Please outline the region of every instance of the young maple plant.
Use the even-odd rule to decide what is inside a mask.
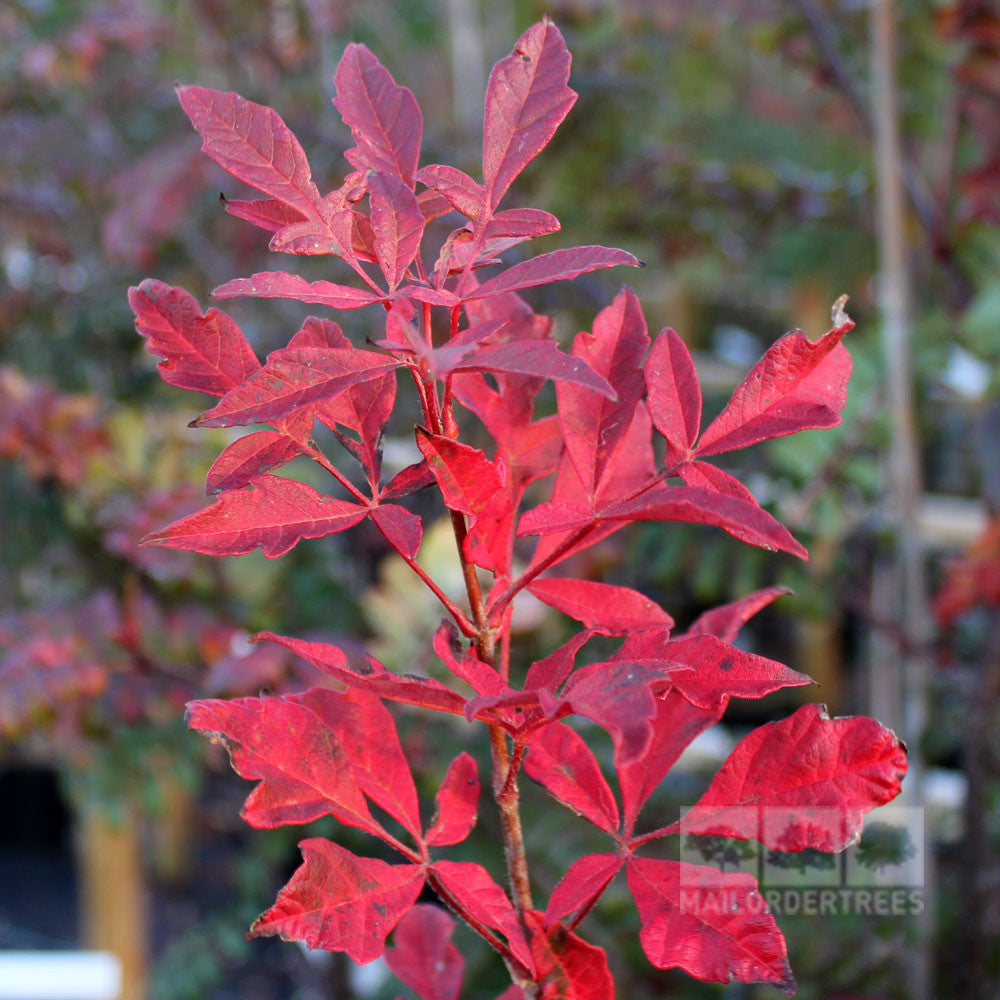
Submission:
[[[897,795],[906,766],[904,747],[872,718],[832,719],[816,704],[755,730],[735,748],[695,807],[677,823],[639,830],[641,809],[689,742],[721,718],[731,697],[754,698],[811,681],[802,673],[731,645],[743,623],[784,591],[771,587],[705,614],[679,636],[667,611],[634,589],[551,574],[560,563],[635,521],[683,521],[717,526],[743,542],[805,558],[805,550],[737,479],[704,459],[783,435],[838,424],[852,363],[841,341],[853,325],[838,302],[831,331],[814,343],[797,330],[777,340],[737,388],[723,411],[701,431],[701,392],[690,354],[674,330],[665,330],[651,343],[637,297],[625,287],[565,353],[517,292],[616,265],[640,266],[632,253],[598,246],[559,249],[504,267],[499,256],[516,244],[560,230],[557,218],[537,208],[499,208],[514,179],[549,141],[577,98],[569,86],[570,54],[549,20],[532,26],[492,71],[485,100],[482,182],[447,164],[419,165],[423,117],[410,90],[398,85],[364,45],[349,44],[337,68],[335,105],[357,143],[345,155],[351,169],[340,188],[321,195],[301,146],[275,111],[232,94],[186,85],[178,94],[211,159],[266,197],[225,202],[226,211],[271,232],[272,251],[339,257],[358,279],[352,286],[274,271],[228,281],[213,297],[281,297],[341,310],[377,306],[384,321],[365,350],[352,345],[332,319],[312,317],[261,365],[235,321],[214,307],[203,313],[189,293],[150,278],[129,292],[138,328],[169,384],[220,397],[194,424],[210,428],[266,424],[226,447],[207,475],[211,505],[147,537],[146,543],[229,557],[261,548],[267,558],[369,519],[444,607],[433,647],[456,684],[388,669],[370,656],[362,667],[333,645],[266,633],[255,638],[283,645],[338,681],[344,689],[190,703],[188,725],[227,746],[235,771],[257,782],[241,814],[255,828],[305,823],[326,815],[367,832],[399,854],[399,864],[357,855],[322,837],[302,841],[303,863],[251,930],[346,954],[361,964],[379,957],[424,1000],[455,1000],[461,993],[463,958],[450,941],[456,914],[503,958],[513,982],[502,998],[601,1000],[615,996],[606,954],[577,934],[578,926],[623,868],[637,907],[642,947],[651,964],[713,982],[763,982],[794,991],[784,940],[750,876],[642,855],[644,845],[677,832],[757,840],[772,849],[840,851],[858,839],[865,813]],[[507,889],[480,864],[441,858],[441,850],[465,840],[476,821],[481,782],[472,756],[462,752],[446,770],[428,826],[386,702],[399,702],[481,723],[492,753],[490,788],[500,814]],[[518,805],[521,772],[609,837],[608,851],[576,859],[540,910],[535,906]],[[435,486],[453,525],[468,601],[455,603],[419,563],[422,520],[398,501]],[[524,591],[583,625],[575,637],[515,678],[511,669],[511,614]],[[420,408],[414,435],[423,459],[382,483],[380,439],[396,403],[400,372]],[[576,716],[607,731],[612,741],[617,797],[584,738],[567,722]],[[330,475],[336,497],[271,472],[299,455],[310,457]],[[316,419],[329,428],[361,467],[356,479],[337,468],[311,438]],[[581,649],[596,635],[623,638],[611,658],[577,667]],[[462,218],[433,256],[422,245],[429,221],[455,213]],[[493,442],[491,454],[461,440],[458,407],[472,414]],[[558,413],[536,418],[532,401],[547,379],[554,381]],[[529,485],[552,476],[548,500],[522,511]],[[428,885],[445,907],[415,903]],[[388,830],[371,804],[400,824]]]

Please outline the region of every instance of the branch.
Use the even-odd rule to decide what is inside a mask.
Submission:
[[[965,309],[973,295],[971,281],[956,256],[955,249],[946,236],[946,222],[926,180],[908,152],[904,152],[900,159],[899,169],[908,200],[928,239],[932,254],[940,263],[948,280],[953,305],[957,310]],[[797,0],[828,69],[869,136],[874,136],[875,126],[866,101],[841,53],[836,31],[827,13],[816,0]]]

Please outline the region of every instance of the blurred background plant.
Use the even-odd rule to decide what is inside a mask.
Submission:
[[[939,864],[928,932],[911,919],[855,916],[782,919],[804,996],[912,997],[902,969],[916,949],[932,961],[924,995],[996,996],[1000,958],[989,946],[1000,925],[1000,765],[989,743],[1000,701],[997,510],[1000,499],[997,364],[1000,347],[1000,11],[988,0],[916,0],[896,7],[907,263],[912,276],[912,374],[921,475],[914,533],[936,597],[937,632],[914,635],[896,606],[898,523],[886,472],[894,444],[880,334],[869,7],[840,0],[740,0],[717,6],[686,0],[519,2],[340,0],[11,0],[0,9],[0,264],[0,783],[7,816],[0,832],[0,948],[110,946],[126,960],[128,998],[397,996],[376,969],[357,970],[274,943],[246,945],[238,931],[265,904],[295,858],[289,831],[246,837],[237,816],[243,789],[179,722],[187,697],[312,686],[320,677],[245,638],[257,628],[367,642],[396,670],[435,670],[423,591],[391,561],[374,533],[307,543],[276,564],[254,555],[220,562],[136,545],[139,536],[199,505],[197,483],[220,443],[185,427],[194,410],[159,379],[132,326],[124,290],[150,273],[205,299],[214,284],[267,267],[266,239],[220,210],[218,194],[241,195],[205,157],[173,98],[174,79],[232,90],[276,107],[301,139],[321,180],[338,180],[349,136],[329,104],[333,66],[347,40],[366,41],[426,110],[425,163],[444,158],[477,173],[481,100],[488,68],[542,12],[555,17],[573,54],[578,105],[542,159],[521,178],[521,198],[558,214],[565,230],[548,247],[598,241],[635,251],[649,266],[633,278],[652,330],[674,325],[692,347],[719,405],[747,366],[788,326],[823,333],[835,297],[850,292],[855,374],[842,428],[800,435],[750,453],[740,476],[810,547],[810,564],[753,552],[703,530],[648,525],[595,547],[572,572],[647,590],[684,625],[706,607],[776,582],[798,592],[764,611],[740,640],[817,677],[833,712],[902,712],[893,661],[910,654],[935,660],[931,722],[916,747],[926,760],[929,858]],[[614,893],[584,929],[613,952],[624,997],[731,995],[645,966]],[[552,886],[589,835],[529,788],[530,845],[542,883]],[[593,275],[530,297],[567,341],[615,292],[612,277]],[[261,354],[285,339],[302,314],[289,302],[232,303],[231,310]],[[524,663],[562,641],[561,622],[539,607],[520,624]],[[421,749],[465,737],[409,714],[404,728],[411,760],[441,759]],[[782,706],[779,698],[733,712],[706,760]],[[664,811],[699,793],[699,759],[693,756],[685,776],[661,791]],[[471,955],[469,984],[477,997],[502,988],[486,955]],[[386,464],[406,465],[415,454],[403,427],[390,428]],[[446,561],[449,547],[430,530],[420,558]],[[338,317],[358,343],[367,333],[363,314]]]

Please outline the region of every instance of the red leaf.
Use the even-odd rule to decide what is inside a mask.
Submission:
[[[223,299],[239,297],[284,298],[346,310],[360,308],[383,300],[382,296],[371,291],[337,284],[323,280],[310,282],[299,276],[281,271],[257,272],[249,278],[233,279],[214,289],[211,294],[214,299]]]
[[[377,488],[381,470],[381,440],[384,429],[392,413],[396,398],[396,375],[391,373],[356,384],[315,406],[315,416],[337,434],[337,424],[357,433],[359,442],[342,438],[363,467],[373,491]],[[289,342],[289,348],[308,347],[354,350],[353,346],[337,324],[329,320],[307,317],[302,327]]]
[[[436,861],[431,867],[445,888],[471,917],[487,927],[498,930],[505,936],[514,956],[533,972],[534,968],[530,951],[512,904],[503,889],[493,881],[487,870],[479,864],[467,862]]]
[[[630,763],[615,761],[625,816],[625,836],[631,837],[640,811],[687,746],[701,733],[720,719],[724,710],[704,711],[696,708],[676,690],[669,690],[657,696],[652,724],[653,737],[645,753]]]
[[[383,377],[402,364],[383,354],[351,348],[333,349],[314,347],[287,347],[271,352],[263,366],[241,385],[229,391],[215,407],[203,413],[193,422],[193,426],[223,427],[281,420],[295,410],[308,404],[327,400],[357,384]]]
[[[518,522],[517,537],[540,535],[544,536],[559,532],[567,532],[581,528],[594,523],[597,519],[597,515],[587,507],[577,504],[551,502],[542,504],[524,513]]]
[[[660,671],[629,663],[604,662],[580,668],[573,673],[559,696],[554,696],[543,689],[539,691],[539,702],[550,719],[565,713],[565,709],[589,718],[611,734],[617,762],[626,764],[646,754],[652,738],[652,720],[656,714],[656,704],[653,695],[653,687],[667,688],[667,681]]]
[[[602,519],[634,521],[662,520],[715,525],[742,541],[773,551],[785,551],[804,559],[808,558],[806,551],[791,535],[786,528],[760,507],[740,499],[705,488],[662,486],[648,491],[634,500],[611,506],[599,513]],[[518,533],[540,533],[526,530],[523,518]]]
[[[627,866],[628,883],[637,905],[642,923],[640,942],[652,965],[665,969],[679,967],[698,979],[711,982],[769,983],[791,995],[796,987],[788,963],[784,938],[761,898],[755,878],[742,873],[725,874],[713,868],[686,864],[681,862],[630,857]]]
[[[464,648],[453,623],[445,620],[435,633],[433,641],[434,650],[449,670],[456,676],[470,685],[479,694],[495,695],[504,690],[504,684],[496,669],[483,662],[477,657],[473,648]]]
[[[390,543],[407,558],[414,559],[419,551],[422,535],[422,523],[420,518],[403,507],[393,504],[382,504],[370,510],[370,515],[375,524]]]
[[[503,490],[496,468],[481,450],[440,435],[417,428],[417,443],[441,490],[446,506],[474,518],[479,517],[492,507],[495,496]]]
[[[786,719],[758,727],[737,745],[695,807],[678,824],[683,832],[759,840],[768,848],[792,852],[809,848],[830,852],[843,850],[860,839],[864,814],[896,797],[907,768],[906,751],[894,733],[867,717],[830,718],[822,705],[806,705]]]
[[[694,461],[683,463],[671,471],[683,480],[686,486],[697,488],[707,488],[759,507],[757,500],[746,486],[733,476],[721,469],[706,462]]]
[[[219,397],[241,383],[260,367],[259,361],[236,323],[222,311],[212,307],[203,315],[197,301],[182,288],[169,286],[155,279],[145,279],[140,285],[129,289],[128,298],[136,317],[136,330],[145,338],[148,352],[165,359],[158,366],[158,372],[166,383]]]
[[[393,940],[395,946],[386,950],[385,959],[388,968],[423,1000],[458,1000],[464,971],[464,959],[456,947],[450,943],[456,922],[439,906],[417,904],[397,924]]]
[[[383,500],[397,499],[417,492],[428,487],[435,482],[434,476],[424,459],[419,462],[412,464],[400,470],[380,493]]]
[[[249,201],[245,200],[227,199],[223,196],[221,200],[226,212],[250,222],[254,225],[272,232],[277,232],[291,225],[305,221],[305,215],[283,202],[272,199]]]
[[[553,566],[620,530],[627,522],[599,521],[598,512],[625,497],[637,496],[656,482],[656,464],[652,444],[652,424],[644,403],[636,404],[631,423],[605,468],[602,482],[592,505],[581,508],[577,502],[586,491],[567,451],[563,452],[558,468],[552,495],[553,507],[544,504],[523,516],[518,534],[527,534],[525,527],[532,524],[541,525],[567,517],[574,522],[572,527],[588,527],[589,531],[573,545],[567,547],[568,535],[558,530],[540,539],[530,562],[533,568],[545,559],[548,566]]]
[[[240,816],[253,827],[269,829],[284,825],[308,823],[324,815],[334,815],[338,821],[381,836],[381,827],[372,817],[356,779],[352,762],[336,732],[308,707],[283,697],[193,701],[187,706],[186,725],[227,747],[234,770],[244,779],[261,781],[247,799]],[[334,692],[324,692],[334,698],[343,697]]]
[[[543,985],[538,1000],[614,1000],[615,989],[605,953],[601,948],[590,944],[558,924],[546,928],[545,916],[538,911],[527,911],[524,915],[526,924],[532,934],[532,951],[536,967],[536,981]]]
[[[546,20],[531,27],[521,36],[510,55],[498,62],[491,72],[486,97],[484,119],[483,170],[488,210],[493,211],[515,178],[548,143],[576,100],[576,93],[567,86],[571,57],[557,28]]]
[[[257,919],[250,931],[251,937],[276,935],[287,941],[302,941],[310,948],[345,952],[358,964],[367,964],[383,953],[387,936],[417,900],[424,882],[424,869],[417,864],[390,865],[376,859],[359,857],[323,838],[310,838],[299,843],[305,861],[278,895],[275,904]]]
[[[480,785],[476,763],[470,755],[464,752],[453,760],[436,797],[436,813],[425,840],[427,846],[444,846],[456,844],[465,840],[476,824]]]
[[[378,697],[353,687],[343,694],[318,688],[287,698],[311,709],[338,737],[360,788],[369,799],[400,822],[416,841],[422,836],[417,794],[412,775],[400,744],[394,719]]]
[[[453,366],[452,370],[456,372],[501,372],[509,374],[532,376],[579,385],[609,398],[614,398],[614,391],[607,381],[599,375],[584,361],[564,354],[552,340],[518,340],[507,344],[482,348],[468,358]]]
[[[645,365],[645,376],[648,388],[648,407],[655,426],[667,440],[666,464],[668,468],[687,460],[697,438],[700,427],[702,402],[701,392],[691,355],[683,341],[673,329],[664,329],[655,342]]]
[[[425,222],[415,195],[403,181],[390,175],[375,173],[368,181],[371,207],[371,223],[374,236],[374,249],[377,260],[391,292],[395,291],[418,252]]]
[[[622,635],[654,625],[673,626],[673,619],[658,605],[639,592],[630,588],[577,579],[545,577],[534,581],[528,589],[543,602],[582,622],[589,629],[605,635]]]
[[[311,178],[311,171],[304,151],[291,131],[274,110],[247,100],[235,93],[217,91],[195,86],[184,86],[176,90],[181,104],[203,141],[203,151],[231,175],[308,217],[319,217],[320,194]]]
[[[366,667],[352,668],[348,663],[346,655],[337,647],[327,644],[280,636],[269,632],[263,632],[254,636],[254,641],[269,640],[275,642],[311,663],[320,670],[349,686],[359,688],[387,699],[457,715],[464,715],[466,700],[437,680],[410,674],[399,675],[387,671],[381,663],[369,657]]]
[[[693,622],[683,636],[690,636],[704,634],[714,635],[721,640],[727,642],[733,642],[742,626],[752,617],[777,598],[791,592],[788,588],[781,586],[773,586],[756,591],[737,600],[710,610],[702,614]]]
[[[766,440],[811,428],[829,428],[840,423],[840,412],[846,402],[846,389],[852,366],[850,356],[839,341],[856,324],[844,315],[838,324],[818,341],[812,342],[800,331],[792,331],[773,344],[734,392],[723,412],[712,422],[701,437],[697,449],[698,455],[708,455],[744,447]]]
[[[641,266],[640,262],[631,254],[621,249],[611,249],[600,246],[583,246],[552,251],[514,265],[463,295],[463,301],[470,301],[564,280],[571,280],[582,274],[599,269],[622,265]]]
[[[225,448],[209,470],[206,480],[206,492],[211,495],[245,486],[263,474],[290,461],[303,451],[299,444],[284,433],[273,431],[258,431],[240,438]]]
[[[741,650],[710,635],[701,635],[657,641],[659,630],[651,633],[649,647],[639,655],[638,642],[624,647],[613,660],[640,664],[661,670],[675,688],[697,708],[708,710],[725,708],[730,697],[760,698],[782,688],[812,683],[811,678],[776,661]],[[647,633],[639,633],[635,639],[642,640]]]
[[[308,485],[272,475],[261,475],[250,487],[221,494],[215,503],[145,537],[141,544],[157,545],[219,556],[244,555],[260,547],[267,558],[276,558],[286,553],[302,538],[316,538],[346,530],[365,518],[366,508],[321,494]]]
[[[451,207],[470,219],[478,219],[483,212],[485,200],[485,192],[482,186],[467,174],[455,167],[438,164],[430,164],[417,171],[416,179],[445,198]]]
[[[550,924],[591,905],[603,893],[622,867],[623,858],[616,854],[595,854],[585,856],[574,861],[551,895],[545,914],[545,921]]]
[[[557,385],[558,406],[568,455],[577,473],[587,499],[594,501],[606,470],[617,447],[627,433],[644,389],[642,362],[649,345],[646,323],[635,294],[627,287],[617,295],[612,305],[603,310],[595,319],[592,333],[579,333],[574,341],[573,355],[587,362],[598,374],[606,378],[616,393],[616,398],[605,399],[570,385]]]
[[[548,656],[532,664],[528,669],[525,684],[525,690],[536,690],[545,689],[553,692],[562,684],[573,668],[576,655],[582,647],[596,633],[586,628]]]
[[[619,811],[614,796],[603,775],[596,759],[584,740],[571,728],[555,721],[534,732],[529,740],[529,751],[524,764],[525,772],[571,810],[611,835],[617,830],[619,823]]]
[[[470,539],[478,539],[488,554],[488,559],[474,552],[467,552],[477,563],[502,575],[508,568],[513,515],[507,494],[496,467],[480,450],[441,435],[434,435],[419,427],[416,432],[418,445],[437,481],[447,507],[473,518]]]
[[[505,237],[532,238],[560,231],[561,227],[558,219],[550,213],[538,209],[523,208],[506,210],[495,214],[487,224],[485,230],[485,240]]]
[[[345,156],[352,166],[363,173],[370,171],[398,178],[412,189],[419,159],[422,134],[422,116],[414,95],[408,88],[395,84],[394,79],[365,45],[351,42],[346,48],[337,68],[334,80],[338,92],[333,102],[345,123],[351,128],[356,147],[346,152]]]

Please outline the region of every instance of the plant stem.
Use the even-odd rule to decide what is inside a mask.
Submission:
[[[517,769],[512,767],[506,734],[499,726],[490,726],[490,742],[493,765],[493,792],[500,814],[510,886],[519,916],[532,907],[530,883],[519,808],[519,792],[516,782]],[[477,626],[476,651],[480,660],[496,669],[496,634],[489,624],[486,608],[475,567],[466,557],[464,547],[468,532],[464,515],[455,511],[450,511],[460,560],[474,622]]]

